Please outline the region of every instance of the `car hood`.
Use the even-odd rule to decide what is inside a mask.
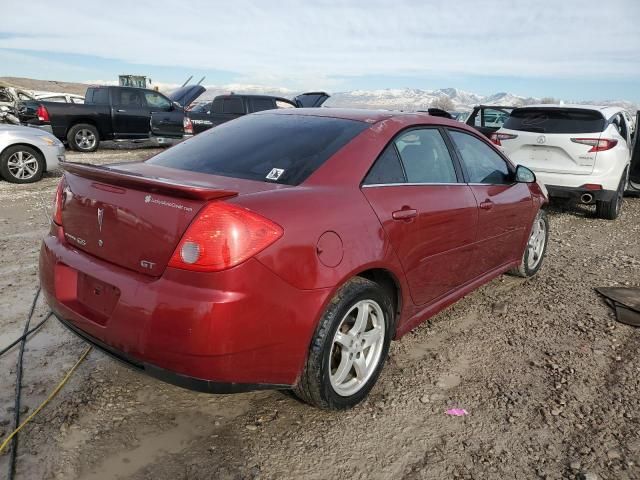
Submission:
[[[0,124],[0,136],[5,136],[13,138],[28,139],[35,139],[39,137],[49,137],[57,143],[60,143],[56,137],[45,131],[34,127],[5,124]]]
[[[190,85],[181,87],[171,92],[168,96],[169,99],[177,103],[186,108],[190,104],[206,91],[205,87],[198,85]]]

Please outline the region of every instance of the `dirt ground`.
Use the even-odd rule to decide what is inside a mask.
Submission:
[[[392,345],[389,361],[367,402],[350,411],[337,413],[316,410],[281,392],[274,391],[211,397],[170,386],[132,371],[94,350],[60,393],[20,435],[16,479],[245,479],[350,478],[354,479],[533,478],[640,479],[640,331],[616,323],[612,313],[592,289],[597,286],[640,285],[640,199],[627,199],[622,217],[616,222],[594,219],[589,209],[551,210],[551,238],[546,262],[536,278],[525,280],[504,276],[481,288]],[[38,283],[37,260],[40,240],[47,230],[49,209],[59,174],[51,174],[37,184],[19,187],[0,180],[0,348],[19,336]],[[37,407],[86,347],[52,318],[26,345],[23,403],[30,411]],[[0,358],[0,439],[9,434],[12,412],[16,350]],[[94,154],[69,154],[69,160],[102,163],[148,157],[159,150],[144,148],[129,150],[113,147]],[[467,417],[448,417],[444,411],[454,406],[468,410]],[[48,312],[40,301],[34,322]],[[0,472],[6,471],[8,454],[0,457]]]

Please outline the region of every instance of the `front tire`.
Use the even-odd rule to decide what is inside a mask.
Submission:
[[[99,134],[96,127],[90,124],[77,124],[70,129],[67,136],[68,145],[74,150],[81,152],[92,152],[97,150],[100,141]]]
[[[549,222],[546,210],[540,209],[534,220],[528,241],[519,266],[508,273],[525,278],[532,277],[541,268],[546,251],[548,242],[549,228]]]
[[[35,149],[26,145],[15,145],[4,150],[0,156],[0,173],[4,179],[10,182],[22,184],[35,182],[41,179],[45,168],[45,160],[42,154]]]
[[[345,284],[334,296],[320,320],[311,343],[307,360],[300,380],[293,392],[302,400],[317,407],[325,409],[346,409],[354,406],[363,400],[375,384],[386,359],[393,332],[393,304],[386,291],[379,284],[360,277],[355,277]]]
[[[618,188],[614,197],[609,201],[596,201],[596,216],[602,219],[613,220],[617,219],[621,211],[623,202],[623,198],[627,181],[627,171],[625,171],[622,176]]]

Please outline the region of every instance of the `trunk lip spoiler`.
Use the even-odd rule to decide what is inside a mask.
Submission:
[[[104,182],[112,185],[131,188],[153,193],[159,193],[177,197],[198,200],[210,200],[236,196],[239,194],[235,191],[183,182],[178,182],[174,180],[151,176],[146,176],[113,168],[113,167],[72,162],[65,162],[60,165],[65,172],[99,182]]]

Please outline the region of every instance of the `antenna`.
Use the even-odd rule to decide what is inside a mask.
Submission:
[[[197,83],[196,85],[199,85],[205,80],[206,76],[203,76]]]
[[[191,75],[183,84],[181,87],[185,87],[193,77],[193,75]]]

